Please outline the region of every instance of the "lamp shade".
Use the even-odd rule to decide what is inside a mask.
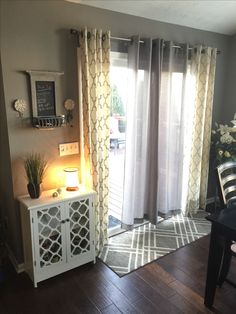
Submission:
[[[78,190],[79,186],[78,173],[78,168],[75,168],[69,167],[64,169],[65,175],[65,180],[66,190],[69,191],[74,191]]]

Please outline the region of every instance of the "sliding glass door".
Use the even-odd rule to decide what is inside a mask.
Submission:
[[[111,52],[111,66],[110,70],[111,88],[110,124],[110,142],[109,165],[109,233],[112,234],[120,230],[123,201],[123,194],[124,172],[125,158],[126,136],[126,107],[128,90],[127,89],[128,72],[127,63],[127,53]]]

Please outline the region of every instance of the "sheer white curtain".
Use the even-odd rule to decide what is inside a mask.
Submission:
[[[127,118],[126,141],[125,164],[124,190],[122,220],[122,223],[128,226],[133,225],[135,218],[143,218],[145,209],[144,206],[145,182],[147,165],[147,148],[148,138],[147,138],[149,123],[149,113],[150,81],[151,57],[151,39],[146,39],[141,44],[139,36],[134,36],[128,48],[128,66],[129,70],[128,89],[128,99],[126,112]]]
[[[190,213],[199,208],[200,200],[203,205],[206,197],[209,151],[210,132],[212,108],[215,66],[216,49],[208,48],[204,49],[200,46],[190,50],[187,44],[181,44],[177,49],[173,42],[167,42],[160,39],[152,40],[144,40],[144,44],[140,44],[139,38],[134,36],[128,52],[129,60],[129,99],[127,109],[127,118],[124,193],[122,222],[127,225],[132,225],[135,218],[143,218],[146,213],[152,223],[156,224],[158,212],[167,216],[171,211],[180,210],[186,213]]]
[[[180,49],[171,48],[174,43],[165,43],[165,50],[163,60],[161,79],[161,91],[159,111],[158,142],[158,181],[157,202],[158,212],[166,214],[171,211],[181,209],[184,214],[191,214],[196,212],[201,208],[205,208],[207,192],[207,188],[212,112],[216,57],[216,49],[208,47],[204,48],[200,45],[195,47],[190,52],[187,45],[183,45]]]
[[[161,90],[161,75],[163,60],[164,45],[164,40],[160,39],[156,39],[152,41],[152,52],[151,71],[150,94],[150,108],[149,115],[148,136],[148,140],[146,177],[144,178],[145,182],[145,194],[144,201],[145,213],[147,217],[152,224],[156,224],[158,219],[157,197],[158,177],[158,143],[159,105]]]
[[[158,212],[166,215],[171,211],[183,208],[182,207],[183,180],[184,152],[186,131],[186,125],[189,121],[187,112],[191,106],[190,98],[186,101],[185,97],[186,77],[188,61],[188,45],[182,45],[181,49],[173,48],[174,44],[171,42],[165,42],[165,46],[163,56],[163,64],[162,64],[159,111],[158,126],[158,178],[157,201],[157,206]]]

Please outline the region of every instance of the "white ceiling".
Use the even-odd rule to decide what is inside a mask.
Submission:
[[[96,0],[65,0],[67,1],[74,2],[96,7],[137,16],[144,17],[150,19],[199,29],[230,35],[236,34],[236,0],[211,1],[197,0],[192,1],[188,0],[168,0],[164,1],[154,0]]]

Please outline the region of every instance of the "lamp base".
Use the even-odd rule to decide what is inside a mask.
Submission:
[[[67,187],[66,190],[69,191],[76,191],[80,189],[77,187]]]

